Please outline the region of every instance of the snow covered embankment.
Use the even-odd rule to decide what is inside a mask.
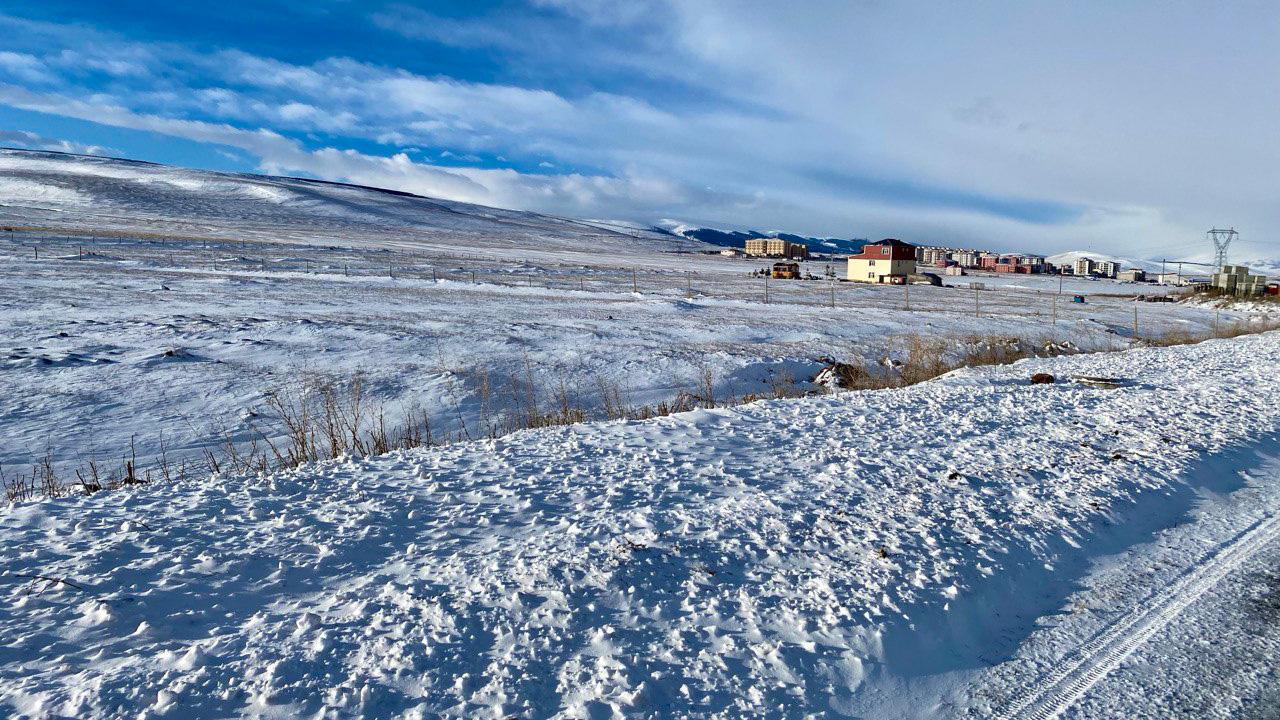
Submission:
[[[652,421],[595,424],[520,433],[500,440],[305,467],[264,481],[226,478],[9,508],[1,512],[0,700],[27,714],[87,717],[141,712],[197,718],[247,714],[406,716],[788,715],[844,708],[882,658],[882,632],[907,632],[901,617],[916,608],[942,606],[1016,559],[1067,542],[1087,542],[1081,531],[1110,508],[1175,480],[1198,455],[1280,429],[1280,335],[1272,334],[1181,347],[1022,362],[1011,367],[961,371],[914,387],[688,413]],[[1136,384],[1118,389],[1025,384],[1031,370],[1133,377]]]

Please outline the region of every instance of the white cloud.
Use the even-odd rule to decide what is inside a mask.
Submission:
[[[55,75],[52,86],[13,76],[0,101],[237,147],[271,169],[396,187],[477,202],[592,216],[676,216],[738,226],[782,227],[811,234],[899,235],[913,240],[971,242],[999,248],[1034,244],[1045,251],[1095,243],[1158,249],[1165,238],[1196,238],[1211,223],[1233,223],[1260,234],[1280,224],[1280,210],[1271,196],[1280,147],[1270,141],[1280,104],[1268,72],[1280,54],[1269,40],[1276,13],[1267,6],[1204,8],[1029,6],[933,7],[817,0],[803,7],[747,2],[602,2],[539,0],[534,8],[458,20],[399,6],[376,15],[372,21],[406,36],[457,46],[500,49],[509,65],[501,81],[479,82],[413,72],[338,56],[300,65],[231,49],[206,55],[178,46],[131,43],[74,31],[75,46],[9,62]],[[371,141],[398,148],[447,149],[457,157],[510,158],[539,172],[438,167],[400,155],[385,157],[340,149]],[[116,56],[111,83],[86,90],[67,53],[81,53],[84,68]]]
[[[8,51],[0,51],[0,73],[22,81],[44,84],[55,82],[57,77],[48,70],[44,62],[33,55]]]
[[[94,144],[87,144],[65,139],[48,138],[30,131],[0,129],[0,146],[34,150],[42,150],[89,155],[121,155],[122,151],[112,148]]]
[[[481,47],[497,47],[512,48],[521,45],[520,36],[486,18],[476,19],[461,19],[444,17],[418,8],[404,5],[395,5],[373,14],[372,22],[380,28],[409,37],[430,40],[454,47],[470,48]]]
[[[664,178],[634,174],[612,177],[571,174],[558,175],[526,174],[512,170],[473,168],[445,168],[412,160],[406,152],[384,157],[333,148],[309,150],[296,141],[266,129],[246,130],[229,125],[133,113],[125,108],[0,85],[0,102],[17,107],[84,119],[119,127],[151,131],[192,140],[238,148],[258,157],[261,171],[273,174],[303,174],[334,180],[401,189],[430,196],[503,207],[578,215],[607,202],[632,213],[656,213],[660,207],[685,209],[708,201],[723,202],[726,197],[706,190],[693,190]]]
[[[537,7],[556,10],[597,26],[621,26],[632,25],[645,20],[651,20],[663,12],[665,3],[646,0],[533,0],[532,4]]]

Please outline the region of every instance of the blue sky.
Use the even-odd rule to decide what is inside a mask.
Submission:
[[[422,3],[337,0],[195,3],[18,1],[0,8],[0,145],[88,152],[212,169],[300,175],[371,184],[473,202],[591,218],[681,222],[844,236],[897,236],[916,241],[1044,250],[1093,249],[1147,256],[1188,254],[1212,224],[1234,224],[1256,242],[1276,228],[1278,90],[1280,12],[1272,4],[986,3],[980,5],[826,1],[795,3],[640,0],[550,0]]]

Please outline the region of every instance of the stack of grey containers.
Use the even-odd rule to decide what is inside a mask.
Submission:
[[[1265,292],[1267,281],[1267,276],[1252,274],[1248,267],[1240,265],[1224,265],[1218,273],[1213,274],[1211,283],[1213,287],[1235,295],[1259,295]]]

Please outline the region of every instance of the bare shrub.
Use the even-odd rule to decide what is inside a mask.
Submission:
[[[46,451],[27,471],[0,468],[0,487],[10,502],[96,492],[152,482],[182,480],[197,468],[212,473],[262,474],[319,460],[380,454],[394,450],[448,444],[473,438],[456,403],[457,431],[436,433],[427,412],[414,406],[394,417],[369,395],[361,375],[342,378],[308,375],[267,392],[262,418],[238,435],[224,429],[216,446],[203,449],[199,461],[188,457],[172,463],[162,441],[160,454],[144,467],[138,461],[134,439],[117,466],[92,458],[73,468],[74,481],[60,473],[52,454]],[[672,398],[652,404],[632,405],[618,380],[601,374],[594,375],[595,406],[585,401],[578,382],[560,370],[549,385],[526,356],[519,373],[503,379],[482,368],[473,372],[483,437],[494,438],[517,430],[577,423],[594,418],[642,420],[702,408],[722,407],[756,401],[759,395],[716,397],[714,373],[709,366],[700,364],[693,388],[678,388]],[[1005,364],[1024,358],[1086,352],[1070,342],[1032,342],[1007,336],[925,337],[912,334],[893,339],[891,348],[900,358],[882,368],[869,367],[855,350],[853,361],[829,361],[827,369],[837,381],[826,386],[843,391],[897,387],[930,380],[960,367]],[[1152,345],[1178,345],[1280,329],[1280,318],[1262,317],[1221,326],[1208,336],[1177,329],[1145,342]],[[795,377],[783,368],[769,380],[771,398],[786,398],[805,394]]]
[[[937,377],[956,367],[955,362],[948,358],[949,343],[946,338],[924,337],[917,334],[911,334],[899,339],[905,347],[904,357],[897,369],[901,384],[910,385]]]
[[[594,377],[600,411],[606,419],[614,420],[623,419],[629,416],[628,404],[625,399],[625,394],[621,386],[615,379],[607,378],[603,375],[598,374]]]

